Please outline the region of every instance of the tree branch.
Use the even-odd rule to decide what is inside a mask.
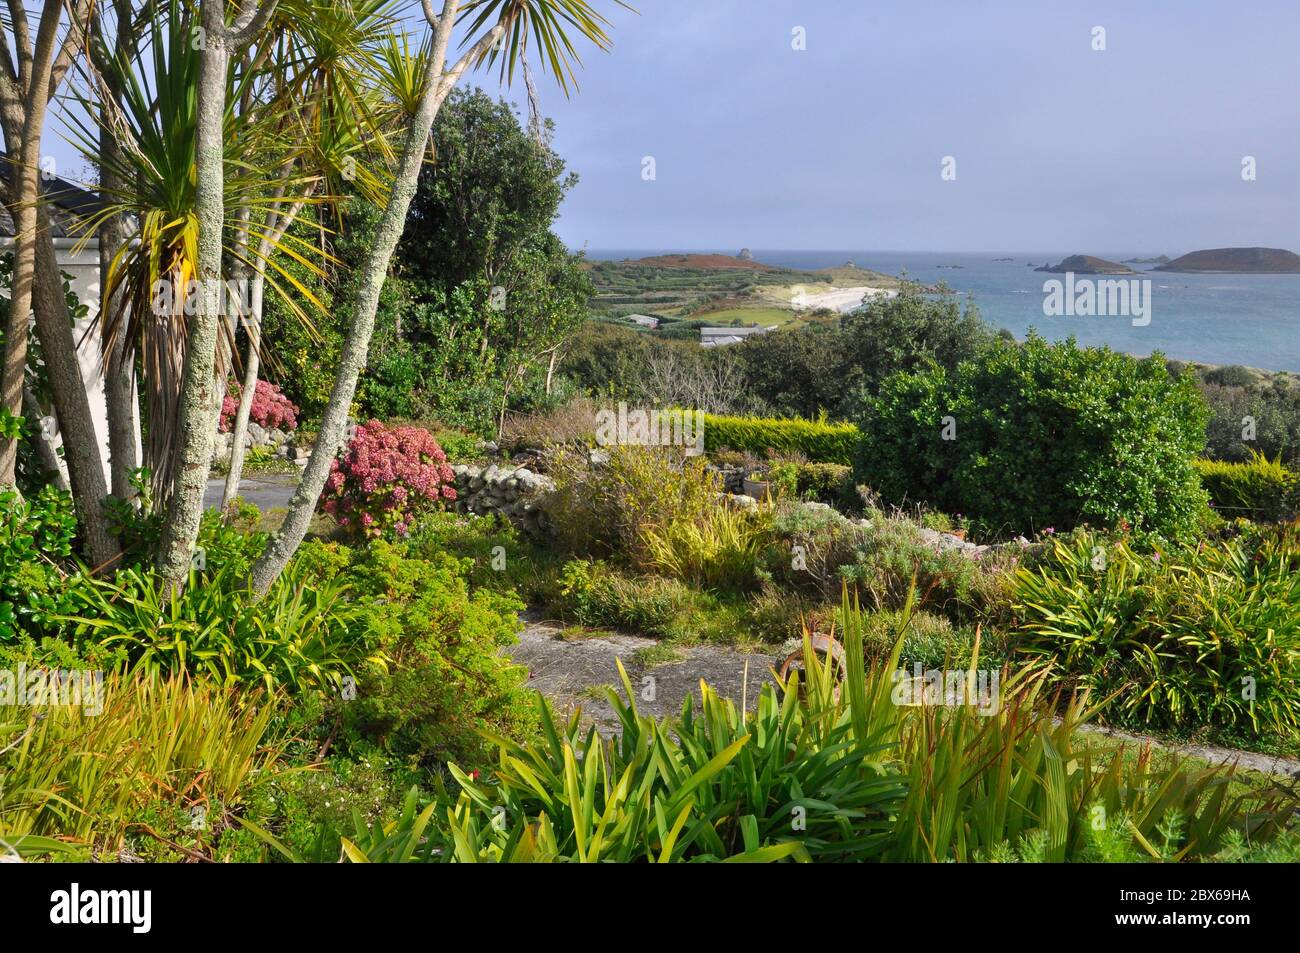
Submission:
[[[435,30],[439,28],[439,17],[433,13],[433,9],[432,0],[421,0],[424,15],[427,21]],[[446,13],[444,6],[444,17]]]
[[[31,57],[31,42],[29,25],[25,9],[21,0],[7,0],[10,12],[17,58],[19,86],[27,86]]]
[[[60,86],[65,75],[80,50],[85,46],[88,35],[91,0],[78,0],[76,8],[71,11],[69,29],[51,68],[48,98],[52,99]],[[77,29],[78,23],[82,24],[79,37]]]
[[[504,33],[506,28],[504,23],[499,22],[472,47],[464,53],[458,62],[449,71],[445,72],[440,82],[442,87],[442,95],[451,90],[457,83],[467,68],[486,53]]]
[[[248,43],[266,27],[277,6],[277,0],[266,0],[261,7],[253,7],[243,11],[229,27],[227,35],[231,43],[235,46],[242,46]]]

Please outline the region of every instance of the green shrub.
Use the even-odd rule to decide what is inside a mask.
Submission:
[[[1206,456],[1212,459],[1245,462],[1254,451],[1271,458],[1279,458],[1293,470],[1300,469],[1300,386],[1293,375],[1278,373],[1269,378],[1246,384],[1238,378],[1235,383],[1215,383],[1210,371],[1199,386],[1211,412],[1206,431]]]
[[[0,492],[0,646],[17,640],[22,636],[39,637],[60,625],[53,617],[66,611],[69,575],[78,576],[72,546],[76,531],[76,520],[70,495],[48,485],[29,501],[12,491]]]
[[[600,557],[620,556],[634,566],[647,566],[651,556],[646,532],[678,522],[699,520],[718,505],[719,483],[705,472],[702,458],[684,456],[674,451],[638,446],[611,447],[606,463],[590,464],[584,454],[560,453],[552,460],[551,472],[557,487],[546,497],[546,511],[561,546],[576,554]]]
[[[449,462],[456,463],[477,459],[482,456],[479,439],[475,436],[454,431],[442,431],[435,435]]]
[[[469,588],[472,561],[433,551],[421,558],[411,543],[394,545],[379,541],[354,551],[336,544],[306,543],[298,555],[305,576],[323,581],[337,575],[350,587],[362,629],[388,662],[384,668],[372,667],[357,676],[354,698],[345,698],[338,707],[345,747],[361,750],[370,745],[430,769],[449,757],[477,761],[485,748],[479,731],[526,737],[535,724],[531,703],[521,690],[527,672],[500,653],[502,648],[515,642],[523,603],[512,593]]]
[[[1300,506],[1300,475],[1288,469],[1278,460],[1271,460],[1254,452],[1248,463],[1202,460],[1196,460],[1194,464],[1215,508],[1226,517],[1242,516],[1257,520],[1280,521],[1294,517]]]
[[[957,622],[1001,613],[1006,599],[1007,557],[987,550],[979,559],[926,541],[918,524],[871,510],[869,526],[856,525],[834,512],[793,507],[781,510],[774,523],[775,542],[765,549],[762,565],[767,577],[799,590],[816,593],[824,600],[832,600],[846,582],[855,588],[878,610],[900,608],[914,581],[920,604]]]
[[[1023,345],[1001,341],[951,373],[941,368],[887,379],[878,397],[868,401],[860,424],[863,436],[855,464],[855,478],[893,504],[922,501],[946,512],[964,513],[985,535],[1025,533],[1089,524],[1102,527],[1129,526],[1139,538],[1190,536],[1207,502],[1192,463],[1204,440],[1205,407],[1189,375],[1171,380],[1160,357],[1139,360],[1104,348],[1080,348],[1073,340],[1053,345],[1032,334]]]
[[[798,465],[796,471],[796,490],[801,499],[817,501],[840,507],[848,507],[854,504],[853,495],[852,470],[850,466],[836,463],[822,463],[812,462]]]
[[[622,628],[650,635],[668,636],[674,634],[682,617],[690,611],[692,592],[678,581],[655,576],[633,577],[625,575],[603,563],[572,560],[563,566],[553,606],[566,617],[586,626]]]
[[[703,424],[706,452],[724,449],[762,454],[770,450],[783,454],[797,453],[814,462],[846,465],[851,463],[859,435],[852,424],[837,424],[810,420],[706,415]]]
[[[1090,691],[1112,721],[1142,725],[1267,729],[1294,737],[1300,726],[1300,564],[1300,533],[1292,526],[1193,547],[1140,554],[1126,541],[1111,543],[1087,533],[1056,541],[1052,555],[1039,568],[1019,572],[1015,597],[1022,624],[1017,647],[1029,660],[1029,670],[1042,672],[1056,685]]]

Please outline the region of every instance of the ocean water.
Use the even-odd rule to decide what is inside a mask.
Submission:
[[[960,253],[848,251],[787,251],[754,249],[754,259],[775,266],[811,271],[848,262],[888,274],[902,274],[928,285],[944,281],[963,299],[973,301],[986,321],[1023,337],[1031,327],[1050,340],[1060,340],[1072,335],[1085,345],[1105,344],[1123,352],[1145,355],[1158,351],[1171,358],[1213,364],[1238,364],[1300,373],[1300,275],[1193,275],[1151,271],[1149,265],[1130,265],[1151,281],[1150,323],[1136,328],[1126,316],[1045,316],[1043,281],[1065,277],[1036,271],[1033,267],[1056,263],[1073,252],[1012,252]],[[617,260],[684,251],[612,249],[588,251],[588,258]],[[1133,257],[1154,257],[1158,252],[1101,253],[1099,257],[1117,261]],[[721,250],[693,249],[702,253],[717,253]],[[735,254],[735,248],[720,253]]]

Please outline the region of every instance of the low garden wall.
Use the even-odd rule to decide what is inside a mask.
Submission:
[[[535,536],[544,536],[550,534],[550,527],[545,515],[543,505],[546,494],[554,488],[554,483],[549,477],[534,472],[526,467],[501,467],[494,463],[484,466],[460,464],[454,466],[456,498],[455,511],[483,516],[499,513],[525,533]]]

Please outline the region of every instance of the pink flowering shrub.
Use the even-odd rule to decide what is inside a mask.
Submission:
[[[287,431],[296,429],[299,408],[287,399],[277,386],[259,378],[256,384],[249,417],[250,421],[268,429],[277,428]],[[218,431],[225,433],[232,428],[237,411],[242,387],[238,382],[230,382],[223,400]]]
[[[454,475],[438,442],[426,429],[415,427],[386,428],[380,421],[373,420],[357,427],[342,456],[333,462],[320,505],[325,512],[335,516],[341,525],[358,531],[368,537],[378,537],[390,530],[398,536],[406,536],[416,518],[438,506],[439,502],[455,500]]]

